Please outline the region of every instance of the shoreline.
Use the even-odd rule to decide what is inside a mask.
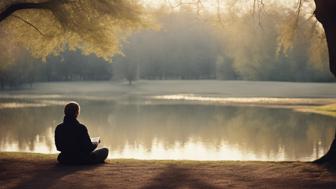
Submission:
[[[322,115],[336,117],[336,85],[332,83],[272,82],[274,81],[242,81],[194,80],[166,80],[162,81],[140,80],[131,86],[124,82],[106,81],[96,81],[86,82],[82,81],[70,82],[48,82],[36,83],[32,88],[24,89],[0,91],[0,109],[26,108],[30,107],[35,108],[51,106],[63,106],[68,100],[89,101],[113,101],[121,103],[127,103],[131,100],[133,103],[156,104],[192,104],[209,105],[232,106],[242,106],[289,109],[305,113],[316,113]]]
[[[266,188],[336,188],[336,172],[325,167],[316,165],[309,162],[271,162],[249,161],[208,161],[162,160],[109,159],[105,164],[95,165],[73,166],[63,166],[56,163],[56,154],[49,155],[32,153],[4,152],[0,152],[0,184],[4,189],[11,188],[60,188],[64,189],[69,188],[141,188],[145,189],[160,188]]]

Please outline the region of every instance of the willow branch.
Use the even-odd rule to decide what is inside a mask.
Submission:
[[[52,5],[58,1],[52,0],[50,0],[48,1],[37,3],[14,3],[10,5],[6,8],[0,14],[0,22],[4,20],[8,17],[12,15],[15,12],[19,10],[28,9],[51,9]]]
[[[301,0],[299,0],[297,12],[296,23],[295,22],[295,27],[297,27],[299,23],[299,19],[301,11],[303,1]]]
[[[34,25],[30,22],[26,20],[21,17],[14,14],[12,14],[13,17],[18,19],[27,24],[36,30],[40,35],[45,36],[45,34],[44,34]]]

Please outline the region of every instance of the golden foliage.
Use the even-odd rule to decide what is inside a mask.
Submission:
[[[0,24],[1,29],[12,34],[4,36],[30,50],[33,56],[42,58],[46,58],[51,53],[57,54],[67,48],[71,50],[80,49],[85,54],[89,54],[93,53],[102,58],[109,60],[116,53],[120,53],[120,44],[126,37],[130,33],[134,30],[148,25],[147,20],[148,16],[144,12],[142,7],[136,0],[64,0],[56,2],[47,9],[25,9],[17,11]],[[16,1],[11,1],[7,0],[0,3],[0,10],[4,10],[5,7]],[[44,1],[33,1],[24,1],[27,2],[45,2]]]
[[[318,22],[315,17],[311,16],[310,17],[302,15],[296,15],[297,13],[292,10],[288,10],[285,15],[283,19],[279,21],[280,23],[278,27],[278,35],[277,39],[278,41],[278,45],[277,54],[283,54],[287,55],[291,51],[295,44],[299,39],[305,40],[308,47],[309,63],[315,68],[321,70],[325,70],[328,54],[327,45],[325,35],[322,26]]]
[[[309,38],[311,42],[310,44],[309,53],[309,61],[314,68],[322,70],[327,68],[329,64],[323,64],[327,62],[328,62],[328,52],[326,38],[323,30],[319,23],[315,22],[317,23],[313,25],[311,31],[306,31],[307,33],[307,38]]]
[[[277,39],[278,41],[278,48],[277,53],[278,55],[281,53],[287,54],[288,51],[292,48],[293,48],[293,43],[295,38],[296,30],[296,25],[297,19],[295,16],[291,15],[290,16],[286,15],[286,18],[279,23],[278,32],[279,34]]]
[[[0,50],[1,48],[0,55],[1,59],[0,60],[0,71],[4,69],[10,64],[16,61],[17,56],[16,56],[19,50],[19,49],[16,44],[7,37],[0,37]],[[0,28],[0,36],[11,35],[11,34],[5,31]]]

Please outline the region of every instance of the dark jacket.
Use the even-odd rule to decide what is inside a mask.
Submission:
[[[64,119],[63,123],[59,124],[56,128],[55,133],[55,142],[57,150],[62,152],[61,153],[63,154],[73,158],[89,156],[89,155],[97,146],[92,143],[90,138],[88,132],[87,128],[83,125],[79,123],[77,119],[65,116]]]

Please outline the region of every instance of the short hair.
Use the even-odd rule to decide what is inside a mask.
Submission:
[[[69,103],[65,105],[64,112],[65,115],[67,116],[74,117],[78,116],[80,109],[80,107],[78,103],[74,101],[73,101],[69,102]]]

